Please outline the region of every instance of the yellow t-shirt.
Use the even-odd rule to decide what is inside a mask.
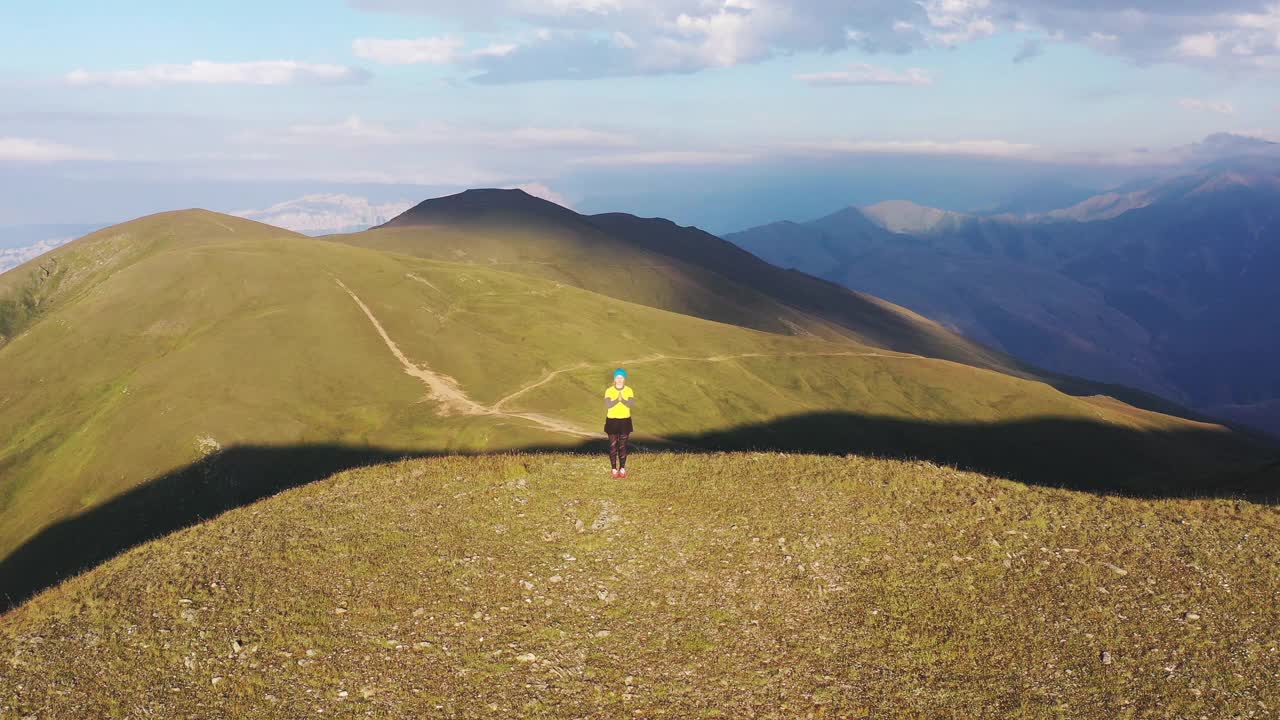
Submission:
[[[620,394],[622,399],[630,400],[635,396],[630,385],[625,386],[620,392],[612,384],[605,392],[605,398],[612,401],[619,399]],[[624,404],[620,403],[609,408],[606,414],[607,418],[613,418],[618,419],[631,417],[631,408]]]

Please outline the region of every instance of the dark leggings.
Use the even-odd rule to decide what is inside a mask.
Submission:
[[[628,442],[629,434],[609,434],[610,446],[610,458],[612,467],[616,469],[621,468],[625,469],[627,456]]]

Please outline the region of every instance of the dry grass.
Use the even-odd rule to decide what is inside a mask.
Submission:
[[[921,463],[849,458],[747,454],[636,456],[630,482],[608,481],[601,458],[567,455],[521,455],[423,460],[357,470],[250,506],[136,549],[0,618],[0,718],[599,717],[1082,718],[1273,717],[1280,702],[1280,529],[1276,509],[1227,500],[1139,500],[1037,488]]]

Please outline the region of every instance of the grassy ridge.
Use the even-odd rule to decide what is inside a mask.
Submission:
[[[313,239],[215,213],[190,211],[150,217],[90,235],[51,254],[65,273],[34,324],[0,347],[0,559],[55,522],[78,515],[226,447],[318,444],[395,448],[413,452],[481,451],[571,445],[600,426],[598,396],[613,366],[633,364],[641,433],[699,436],[803,414],[840,412],[857,418],[899,418],[927,422],[990,423],[1051,416],[1113,427],[1204,428],[1185,421],[1064,395],[1046,385],[957,363],[909,357],[849,339],[819,319],[807,319],[816,332],[771,333],[628,302],[567,283],[474,263],[445,262]],[[1220,450],[1187,436],[1123,442],[1121,469],[1145,463],[1164,469],[1217,462]],[[875,454],[911,453],[887,434]],[[810,436],[812,428],[799,428],[794,438],[773,436],[777,444]],[[1256,460],[1255,450],[1239,442],[1240,459]],[[1114,478],[1117,468],[1098,466],[1099,477]]]
[[[620,483],[602,477],[600,459],[568,455],[525,455],[423,460],[352,471],[239,510],[133,551],[30,602],[0,620],[0,714],[17,717],[348,716],[407,717],[861,717],[1070,718],[1264,716],[1280,699],[1274,627],[1280,626],[1280,529],[1274,509],[1226,500],[1135,500],[1037,488],[917,462],[745,453],[713,455],[644,454],[633,462],[637,480]]]
[[[1008,371],[1022,372],[1016,361],[982,347],[906,309],[803,274],[774,267],[720,239],[693,228],[683,228],[664,220],[617,214],[585,216],[517,190],[476,190],[426,201],[386,225],[369,231],[329,238],[344,243],[441,260],[500,267],[586,289],[616,299],[768,332],[835,339],[849,338],[872,345]]]

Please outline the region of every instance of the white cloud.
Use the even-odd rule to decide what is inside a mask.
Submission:
[[[485,131],[477,133],[463,133],[464,137],[469,135],[481,141],[520,146],[548,147],[553,146],[606,147],[620,147],[634,144],[634,139],[620,134],[573,127],[555,128],[523,127],[506,132],[500,131]]]
[[[519,48],[515,43],[494,43],[476,50],[472,53],[472,57],[480,58],[481,57],[503,57],[510,54]]]
[[[342,121],[326,124],[297,124],[289,126],[284,132],[277,135],[259,136],[241,136],[241,140],[255,140],[281,141],[299,144],[321,144],[337,140],[367,144],[398,144],[404,140],[401,134],[394,132],[381,123],[367,121],[358,116],[353,115]]]
[[[198,60],[187,64],[157,64],[138,69],[95,72],[78,69],[67,74],[65,79],[71,85],[99,85],[137,87],[159,85],[259,85],[318,84],[357,84],[367,82],[372,76],[364,69],[332,64],[309,64],[286,60],[228,63]]]
[[[28,246],[8,249],[0,248],[0,274],[19,266],[71,241],[76,238],[70,237],[62,237],[38,242]]]
[[[374,204],[367,198],[344,194],[312,194],[295,199],[275,204],[265,209],[236,211],[231,214],[303,233],[320,234],[356,231],[386,222],[413,206],[412,202],[404,201]]]
[[[1280,144],[1280,130],[1267,128],[1254,128],[1241,131],[1237,134],[1260,139],[1268,142]]]
[[[359,38],[353,42],[353,52],[359,57],[383,64],[392,65],[431,64],[449,64],[459,59],[459,52],[466,44],[462,38],[451,36],[405,39]]]
[[[240,168],[226,172],[212,172],[201,174],[204,179],[235,182],[302,182],[347,185],[409,185],[447,188],[491,187],[496,183],[509,182],[513,174],[474,167],[462,161],[438,162],[425,169],[421,169],[421,163],[403,163],[398,167],[392,167],[389,161],[360,166],[358,158],[309,164],[295,159],[289,166],[272,165],[255,168]]]
[[[933,79],[929,71],[919,68],[910,68],[901,72],[866,64],[853,64],[847,70],[796,75],[796,79],[814,86],[842,86],[887,85],[925,86],[933,85]]]
[[[1135,148],[1131,149],[1099,148],[1084,150],[1068,150],[1000,140],[870,140],[866,141],[842,140],[793,146],[794,152],[813,155],[828,156],[835,153],[868,154],[898,154],[906,156],[973,156],[1059,165],[1126,167],[1196,165],[1218,158],[1262,153],[1280,156],[1280,146],[1266,146],[1266,132],[1255,131],[1247,134],[1216,134],[1191,145],[1163,149]]]
[[[1011,158],[1032,156],[1038,151],[1035,145],[1009,142],[1001,140],[967,140],[949,141],[915,140],[849,141],[838,140],[829,142],[800,145],[798,149],[814,152],[873,153],[934,155],[964,155]]]
[[[931,46],[955,47],[1003,32],[1031,33],[1046,41],[1074,43],[1142,62],[1171,62],[1264,70],[1280,67],[1280,3],[1275,0],[1218,0],[1212,1],[1128,0],[1119,4],[1088,0],[828,0],[468,0],[349,0],[356,8],[432,16],[499,34],[501,29],[522,26],[542,29],[520,38],[503,37],[501,55],[462,54],[454,60],[480,72],[474,79],[488,84],[557,78],[582,78],[686,72],[758,62],[784,54],[845,50],[900,53]]]
[[[25,163],[41,164],[68,161],[109,159],[109,154],[90,151],[46,140],[14,137],[0,137],[0,162]]]
[[[1206,112],[1210,112],[1227,115],[1235,114],[1236,110],[1233,104],[1229,101],[1213,100],[1186,97],[1178,100],[1178,105],[1187,110]]]
[[[926,34],[935,43],[949,47],[972,41],[995,33],[996,28],[991,15],[991,0],[925,0],[920,4],[923,8],[929,24],[932,30]]]
[[[745,152],[707,151],[685,151],[651,151],[632,153],[594,156],[579,159],[573,162],[579,165],[614,166],[638,166],[659,165],[682,166],[743,164],[758,159],[757,154]]]
[[[519,189],[531,195],[565,207],[572,209],[572,205],[565,196],[543,183],[534,182],[510,186],[510,189]]]
[[[291,144],[325,144],[337,142],[354,145],[429,146],[433,145],[498,147],[509,149],[525,149],[581,147],[590,148],[626,147],[634,144],[634,140],[627,135],[578,127],[518,127],[509,129],[460,126],[442,123],[421,123],[405,128],[395,129],[381,123],[366,120],[358,116],[352,116],[340,122],[328,124],[302,124],[290,126],[280,133],[242,136],[241,141],[279,142]]]
[[[1179,40],[1176,50],[1180,56],[1192,58],[1215,58],[1218,54],[1218,38],[1213,32],[1207,32],[1184,36]]]
[[[385,65],[406,65],[429,64],[435,65],[468,64],[487,59],[500,59],[518,50],[519,44],[512,42],[496,42],[471,50],[466,50],[466,40],[455,36],[440,36],[405,39],[375,38],[359,38],[353,41],[353,51],[357,56]]]

